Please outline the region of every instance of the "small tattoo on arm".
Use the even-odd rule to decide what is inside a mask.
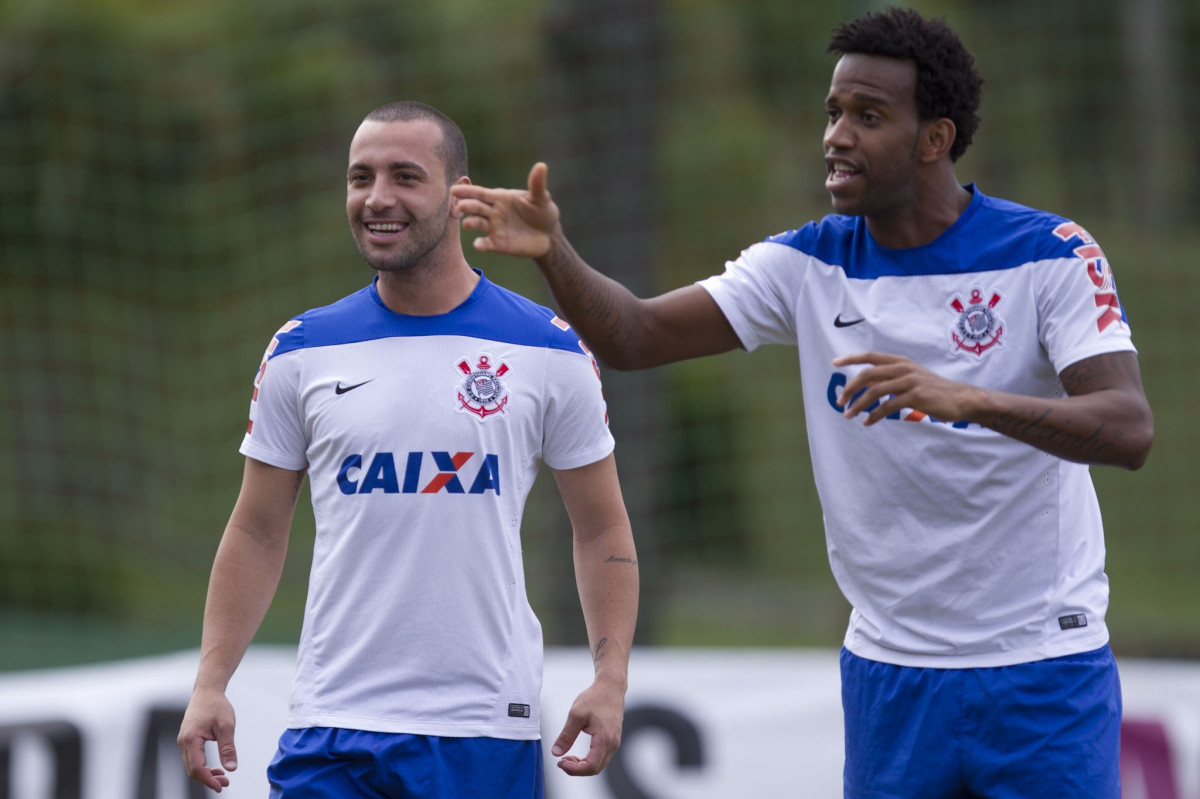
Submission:
[[[1104,376],[1108,371],[1100,358],[1094,358],[1085,360],[1066,369],[1060,374],[1060,379],[1068,395],[1076,395],[1083,392],[1090,383]]]
[[[1067,367],[1059,376],[1068,395],[1075,395],[1119,383],[1140,383],[1140,375],[1135,357],[1130,352],[1113,352],[1090,357]]]
[[[611,555],[603,562],[608,563],[625,563],[633,565],[637,565],[637,560],[634,558]]]
[[[599,663],[605,656],[603,650],[607,643],[607,637],[604,637],[596,644],[592,652],[593,662],[596,667]]]

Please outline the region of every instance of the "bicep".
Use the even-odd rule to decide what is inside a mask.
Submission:
[[[1136,354],[1131,351],[1118,351],[1090,357],[1077,362],[1063,369],[1059,377],[1068,395],[1074,397],[1109,390],[1120,392],[1145,399],[1139,366]]]
[[[263,544],[276,544],[286,541],[305,474],[305,470],[293,470],[277,467],[247,456],[240,491],[228,526],[244,531]]]
[[[577,537],[589,537],[614,528],[628,528],[629,522],[620,487],[614,456],[610,454],[604,458],[591,464],[572,469],[552,470],[561,496]]]
[[[724,353],[741,347],[741,342],[729,321],[709,292],[697,284],[679,288],[657,297],[645,301],[646,323],[642,338],[649,349],[650,361],[642,366],[654,366],[699,357]]]
[[[1127,457],[1120,463],[1128,468],[1139,468],[1145,461],[1154,438],[1154,423],[1152,411],[1144,392],[1136,354],[1130,351],[1122,351],[1093,356],[1071,365],[1061,372],[1060,379],[1072,403],[1102,428],[1107,428]]]

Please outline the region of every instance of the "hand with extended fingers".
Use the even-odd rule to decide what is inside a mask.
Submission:
[[[869,426],[893,413],[906,408],[922,412],[940,420],[952,422],[961,420],[971,413],[979,389],[970,385],[946,379],[903,356],[874,352],[866,352],[834,359],[833,366],[868,365],[848,380],[838,402],[847,418],[852,418],[878,401],[878,406],[871,410],[863,424]]]
[[[550,250],[552,237],[559,228],[559,212],[547,189],[547,164],[538,161],[529,173],[527,190],[509,189],[494,189],[467,183],[453,185],[451,189],[459,210],[464,216],[462,224],[464,228],[482,233],[474,242],[475,249],[482,252],[496,252],[520,257],[539,258]]]

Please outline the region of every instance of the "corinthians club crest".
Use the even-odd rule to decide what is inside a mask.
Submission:
[[[493,415],[505,415],[509,397],[501,378],[509,371],[509,367],[504,363],[494,366],[489,355],[481,354],[474,365],[466,358],[456,364],[456,368],[466,377],[459,385],[457,392],[458,411],[472,414],[482,421]]]
[[[976,288],[971,291],[969,299],[964,303],[957,295],[950,303],[950,308],[958,314],[957,322],[951,329],[951,337],[956,350],[963,350],[980,357],[986,351],[994,346],[1001,344],[1001,337],[1004,331],[1004,322],[996,313],[995,308],[1002,298],[999,293],[994,292],[986,300],[981,289]]]

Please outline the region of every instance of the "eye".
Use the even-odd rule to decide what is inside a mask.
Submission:
[[[348,182],[353,185],[364,185],[370,182],[370,176],[364,173],[354,173],[349,176]]]
[[[840,116],[840,110],[835,108],[827,108],[826,111],[827,117],[830,122],[836,121]]]

